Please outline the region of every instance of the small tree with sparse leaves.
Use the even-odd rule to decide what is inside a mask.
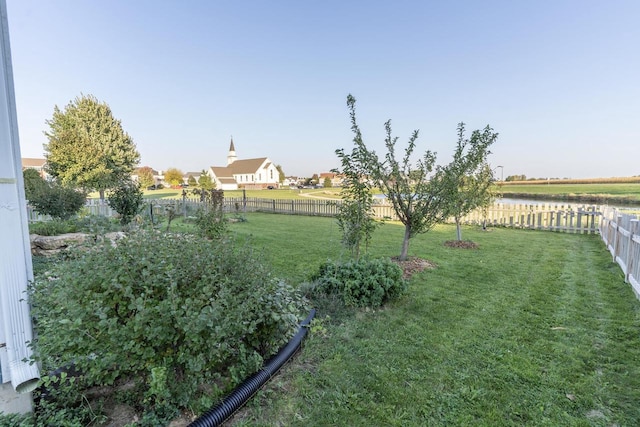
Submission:
[[[366,249],[377,224],[374,218],[372,209],[373,201],[371,183],[368,176],[368,157],[363,148],[362,136],[355,119],[355,111],[351,110],[352,130],[354,134],[354,147],[350,154],[341,149],[334,151],[341,162],[341,168],[332,171],[344,175],[342,191],[342,203],[338,205],[337,221],[342,234],[342,244],[351,251],[353,257],[357,260],[360,256],[361,246],[364,245]]]
[[[412,161],[419,131],[415,130],[410,138],[402,159],[396,159],[395,147],[398,138],[392,136],[390,120],[385,123],[386,137],[384,142],[388,152],[381,160],[374,151],[368,149],[361,138],[354,138],[355,148],[358,154],[358,160],[362,165],[362,170],[383,193],[392,205],[397,216],[405,228],[399,260],[407,260],[410,239],[420,233],[427,232],[437,224],[443,222],[451,213],[451,170],[457,170],[457,176],[464,176],[478,164],[483,163],[487,158],[480,156],[472,162],[465,154],[445,167],[436,166],[436,154],[428,150],[414,165]],[[360,132],[355,119],[355,98],[349,94],[347,101],[351,116],[354,132]]]
[[[453,217],[456,224],[458,242],[462,240],[461,227],[461,221],[462,217],[477,208],[489,205],[493,199],[492,187],[494,182],[493,172],[491,168],[485,161],[490,153],[489,148],[496,140],[498,136],[488,125],[483,131],[477,130],[473,131],[470,138],[466,140],[464,123],[459,123],[458,128],[458,141],[453,160],[445,169],[445,177],[444,182],[447,188],[447,199],[449,203],[449,216]]]

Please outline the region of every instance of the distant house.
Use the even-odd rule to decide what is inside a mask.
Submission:
[[[48,179],[50,176],[45,172],[46,159],[36,158],[21,158],[22,166],[22,170],[29,169],[33,169],[37,171],[43,179]]]
[[[189,179],[192,177],[194,178],[196,182],[198,182],[202,173],[202,172],[198,171],[200,172],[186,172],[183,176],[183,180],[185,184],[188,184]]]
[[[324,172],[319,174],[319,182],[318,184],[322,186],[327,178],[331,181],[331,186],[336,187],[342,186],[344,176],[331,172]]]
[[[296,176],[288,176],[284,178],[283,184],[284,186],[288,186],[292,187],[300,185],[300,179]]]
[[[212,166],[206,171],[216,185],[216,188],[223,190],[250,189],[261,189],[279,186],[279,173],[275,165],[269,158],[265,157],[250,159],[238,159],[236,155],[233,139],[231,139],[227,162],[227,166]]]
[[[153,179],[154,180],[153,184],[157,184],[162,181],[162,176],[159,171],[155,170],[156,169],[152,169]],[[139,167],[134,170],[131,176],[131,177],[134,182],[138,182],[139,180],[139,172],[142,167]]]

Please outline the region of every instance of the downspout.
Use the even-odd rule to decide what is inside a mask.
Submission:
[[[27,393],[33,391],[37,385],[40,376],[37,365],[29,363],[32,354],[28,344],[33,339],[30,312],[26,296],[27,284],[33,277],[32,265],[26,211],[26,205],[19,143],[9,37],[6,0],[0,0],[0,45],[1,53],[0,100],[0,236],[0,266],[0,307],[1,311],[0,320],[2,342],[0,342],[0,358],[2,378],[2,383],[10,381],[15,391],[19,393]]]

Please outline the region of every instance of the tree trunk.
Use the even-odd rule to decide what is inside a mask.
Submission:
[[[461,233],[461,229],[460,222],[459,218],[456,217],[455,219],[457,235],[457,240],[460,241],[462,240]]]
[[[104,189],[100,189],[99,192],[100,201],[103,202],[105,201],[105,191]]]
[[[405,225],[405,230],[404,237],[402,245],[401,254],[399,259],[400,261],[404,261],[407,259],[409,246],[409,242],[411,233],[411,229],[409,225]]]

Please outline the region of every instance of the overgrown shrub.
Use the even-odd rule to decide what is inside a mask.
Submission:
[[[79,218],[74,218],[66,220],[52,219],[54,220],[34,222],[29,224],[29,230],[30,234],[36,234],[44,236],[51,236],[69,233],[81,232],[91,234],[95,236],[118,230],[118,223],[107,217],[95,215],[90,215]]]
[[[183,407],[199,398],[205,389],[215,397],[228,390],[262,365],[264,358],[273,353],[295,333],[303,299],[289,286],[273,277],[251,249],[228,240],[207,241],[188,235],[171,235],[151,230],[141,230],[118,242],[116,248],[107,243],[88,252],[78,252],[68,261],[54,265],[47,278],[38,278],[30,287],[30,297],[38,340],[34,352],[46,371],[73,362],[83,372],[85,384],[111,385],[118,379],[131,378],[146,387],[145,406]]]
[[[360,258],[362,259],[345,262],[329,261],[321,265],[316,273],[312,274],[312,293],[327,295],[340,295],[345,305],[360,307],[379,307],[389,300],[398,297],[406,290],[407,284],[400,267],[388,259],[376,259]]]
[[[123,226],[129,224],[135,216],[140,212],[143,207],[143,192],[140,187],[139,184],[131,181],[125,181],[109,193],[108,200],[109,206],[115,210],[120,216],[120,222]]]
[[[38,171],[34,169],[28,168],[23,171],[23,176],[25,191],[25,195],[26,199],[30,201],[36,198],[39,193],[47,186],[47,182],[43,179]]]
[[[43,236],[52,236],[64,234],[69,233],[73,233],[78,231],[77,223],[71,220],[55,220],[43,221],[36,222],[29,224],[29,230],[30,234],[35,234]]]
[[[199,194],[205,206],[197,211],[195,223],[203,235],[210,239],[218,239],[224,236],[228,229],[228,225],[223,211],[224,201],[223,190],[199,190]]]
[[[76,224],[77,231],[94,235],[94,236],[101,235],[109,232],[118,231],[120,228],[117,220],[105,216],[97,215],[87,215],[72,219],[72,222]]]
[[[45,182],[43,186],[33,193],[28,200],[29,202],[38,213],[51,216],[53,218],[64,220],[71,218],[74,215],[82,208],[86,200],[86,195],[81,191],[52,182]]]

